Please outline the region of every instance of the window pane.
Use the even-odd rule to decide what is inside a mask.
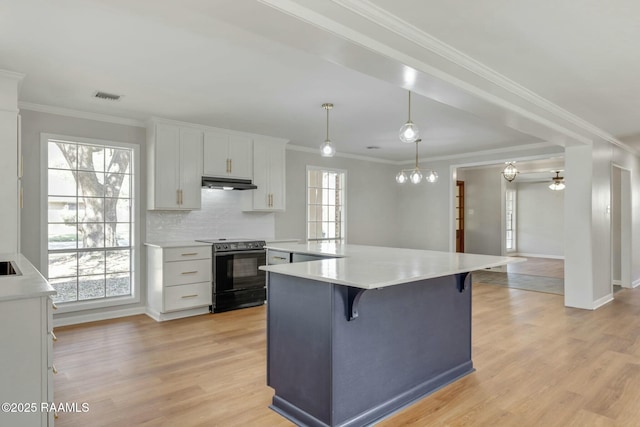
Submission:
[[[308,198],[309,204],[317,204],[321,203],[321,201],[320,197],[321,191],[317,189],[311,187],[308,191]]]
[[[129,249],[125,250],[106,251],[106,272],[111,273],[128,272],[131,270],[130,257],[130,250]]]
[[[316,231],[316,223],[314,222],[309,222],[308,225],[308,229],[307,236],[308,234],[308,239],[315,239],[318,237]]]
[[[78,246],[81,248],[101,248],[105,246],[105,242],[104,239],[105,235],[104,224],[100,223],[82,223],[78,225]]]
[[[126,247],[130,246],[130,223],[105,223],[105,247]]]
[[[78,293],[79,291],[78,300],[84,300],[102,298],[106,296],[105,287],[105,277],[102,273],[101,275],[83,276],[78,277]]]
[[[105,174],[101,172],[77,172],[78,180],[78,196],[95,197],[104,197],[104,182]]]
[[[99,146],[91,145],[78,145],[78,170],[98,171],[103,173],[104,169],[104,148]]]
[[[70,277],[75,277],[77,274],[77,253],[73,252],[74,253],[58,253],[60,254],[53,253],[49,254],[49,278]]]
[[[129,197],[129,175],[121,174],[106,174],[105,177],[106,183],[104,192],[106,197]]]
[[[88,252],[80,252],[78,255],[78,275],[86,275],[105,274],[105,252],[101,251],[90,251]]]
[[[120,174],[121,173],[130,173],[131,169],[131,157],[130,150],[126,150],[113,148],[105,148],[105,157],[106,171],[112,173]]]
[[[77,161],[77,146],[74,144],[68,144],[60,142],[56,142],[50,141],[48,145],[48,168],[72,169],[76,169]]]
[[[130,199],[117,199],[115,210],[116,216],[114,219],[117,222],[130,222],[130,210],[131,206]],[[111,207],[104,209],[106,214],[111,212]],[[110,201],[105,199],[106,206],[109,206]],[[105,219],[110,220],[110,218],[108,217]]]
[[[71,225],[63,224],[48,224],[48,249],[73,249],[77,248],[78,241],[77,234],[77,227],[75,224]]]
[[[106,297],[120,296],[124,296],[131,295],[131,279],[129,273],[122,273],[118,274],[108,274],[106,277]]]
[[[80,199],[80,204],[78,208],[78,212],[79,222],[103,222],[105,218],[104,211],[104,198],[83,197],[85,198]]]
[[[74,176],[72,172],[68,170],[62,170],[50,169],[48,172],[48,195],[69,196],[76,196],[76,185]]]
[[[316,216],[316,206],[312,205],[309,205],[308,208],[308,221],[314,221],[317,219]]]
[[[76,202],[76,197],[48,197],[48,222],[72,223],[77,221]]]
[[[77,300],[77,277],[72,278],[56,279],[50,279],[49,282],[53,288],[57,291],[57,295],[52,296],[53,301],[57,303],[66,302],[72,302]]]

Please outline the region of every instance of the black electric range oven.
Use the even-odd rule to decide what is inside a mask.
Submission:
[[[210,309],[212,313],[222,312],[236,309],[262,305],[266,299],[266,277],[265,272],[258,269],[259,266],[266,265],[266,258],[265,241],[244,239],[211,239],[198,241],[212,244],[212,303]]]

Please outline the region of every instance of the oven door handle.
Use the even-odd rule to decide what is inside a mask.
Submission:
[[[252,250],[238,251],[218,252],[214,252],[214,256],[239,255],[246,254],[248,255],[253,254],[265,254],[266,256],[266,250],[262,249],[264,250]]]

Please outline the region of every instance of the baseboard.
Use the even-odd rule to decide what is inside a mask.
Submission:
[[[640,286],[640,279],[638,279],[632,282],[632,288],[636,288],[636,287]]]
[[[612,301],[613,301],[613,294],[609,294],[593,302],[593,308],[591,309],[595,310],[603,306]]]
[[[173,312],[167,313],[161,313],[156,311],[151,308],[147,307],[144,313],[151,318],[159,322],[178,319],[188,317],[194,316],[198,315],[209,314],[210,312],[208,307],[201,307]]]
[[[116,310],[112,310],[101,312],[85,314],[87,312],[77,312],[77,314],[69,313],[64,313],[65,317],[57,317],[54,315],[53,323],[55,328],[56,327],[71,325],[90,322],[105,320],[136,315],[143,314],[145,313],[145,307],[137,307],[133,308]]]
[[[612,280],[612,285],[622,286],[622,281],[620,280]]]
[[[540,258],[559,259],[564,260],[566,256],[554,255],[541,254],[533,253],[528,253],[518,252],[514,254],[509,254],[509,256],[518,256],[525,257]]]

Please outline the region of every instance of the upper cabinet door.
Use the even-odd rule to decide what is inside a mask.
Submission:
[[[180,131],[180,174],[181,178],[180,183],[180,208],[185,209],[201,209],[201,189],[202,167],[201,159],[203,147],[203,132],[197,129],[183,128]]]
[[[180,208],[179,204],[180,174],[180,130],[177,126],[161,124],[155,125],[155,139],[152,143],[153,155],[153,167],[154,173],[152,177],[154,184],[154,198],[153,203],[150,203],[149,208],[154,209],[176,209]]]
[[[204,176],[215,176],[219,177],[228,175],[229,171],[229,155],[228,151],[229,141],[229,136],[226,134],[209,131],[205,131],[204,136],[203,163],[204,169]]]
[[[270,151],[269,162],[269,184],[271,195],[271,209],[276,210],[285,210],[285,196],[286,192],[285,187],[285,171],[286,167],[285,160],[285,149],[284,145],[279,145]]]
[[[246,179],[252,179],[252,153],[253,142],[251,138],[241,136],[231,135],[229,138],[229,144],[230,172],[228,176]]]
[[[252,139],[248,137],[228,134],[211,131],[206,131],[204,138],[203,163],[205,176],[226,177],[230,177],[248,179],[252,179]]]

